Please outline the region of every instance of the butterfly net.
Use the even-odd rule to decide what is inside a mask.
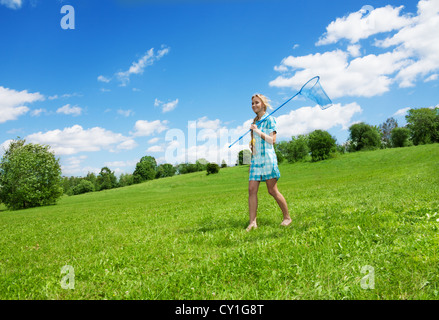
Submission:
[[[321,108],[322,109],[326,109],[332,106],[332,102],[322,87],[320,83],[320,78],[319,77],[315,77],[307,82],[302,88],[300,92],[300,94],[313,101],[317,103]]]

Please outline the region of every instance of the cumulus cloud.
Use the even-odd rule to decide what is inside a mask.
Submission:
[[[74,125],[74,126],[66,128],[62,130],[58,129],[50,131],[34,133],[26,137],[26,141],[33,143],[46,144],[50,145],[57,155],[72,155],[81,152],[94,152],[101,151],[102,149],[114,152],[135,148],[134,147],[138,145],[130,138],[103,128],[97,127],[86,129],[79,125]]]
[[[388,5],[385,7],[375,9],[370,6],[365,6],[357,12],[354,12],[345,17],[339,18],[329,24],[326,29],[326,33],[320,38],[316,45],[325,45],[335,43],[342,39],[346,39],[353,43],[358,43],[361,39],[365,39],[375,34],[397,30],[411,23],[411,18],[408,16],[401,16],[400,13],[404,6],[394,7]]]
[[[31,103],[44,100],[44,96],[39,93],[30,93],[26,90],[18,91],[0,86],[0,124],[10,120],[16,120],[20,116],[27,113],[29,109],[25,104]]]
[[[439,70],[439,32],[439,0],[421,0],[418,4],[418,10],[417,15],[402,14],[402,6],[396,8],[389,6],[372,10],[366,18],[361,12],[356,12],[342,18],[338,18],[329,25],[326,32],[317,43],[317,45],[336,43],[343,39],[348,39],[350,43],[345,50],[339,48],[335,50],[301,56],[289,56],[283,59],[280,64],[273,69],[281,74],[269,83],[272,87],[288,88],[299,90],[306,81],[316,75],[320,75],[325,90],[332,99],[345,96],[364,97],[370,97],[382,94],[390,90],[391,85],[398,84],[400,88],[414,86],[419,77],[426,81],[435,81],[439,77],[435,76]],[[383,40],[374,40],[372,45],[385,52],[368,54],[365,47],[357,43],[362,39],[368,38],[372,35],[385,33],[393,30],[393,35],[389,36]],[[367,29],[364,25],[367,20]]]
[[[335,104],[329,109],[323,110],[318,106],[310,107],[303,107],[292,111],[288,114],[279,116],[276,118],[278,129],[278,138],[285,138],[289,139],[293,136],[303,135],[311,132],[315,130],[328,130],[341,125],[342,130],[347,130],[352,123],[352,119],[355,114],[362,113],[362,108],[356,102],[345,105]]]
[[[169,128],[167,127],[168,121],[166,120],[162,121],[158,120],[152,121],[142,120],[138,120],[135,124],[134,129],[136,130],[132,133],[134,137],[135,136],[148,136],[152,135],[156,133],[160,133]]]
[[[80,107],[76,106],[72,106],[69,104],[65,105],[64,106],[57,109],[56,113],[61,114],[77,116],[81,115],[82,111],[82,110]]]
[[[409,107],[405,107],[407,108],[403,108],[396,111],[393,115],[394,116],[405,116],[407,114],[408,110],[412,109]]]

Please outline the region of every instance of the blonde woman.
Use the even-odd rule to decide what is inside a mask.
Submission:
[[[257,227],[256,216],[257,216],[258,198],[257,196],[260,182],[265,181],[270,195],[274,197],[283,213],[283,217],[282,226],[287,226],[291,224],[292,220],[289,214],[288,207],[285,199],[279,191],[277,187],[277,182],[280,177],[280,173],[278,167],[277,159],[274,148],[276,140],[276,122],[274,118],[266,113],[267,107],[270,107],[268,98],[260,94],[255,94],[252,98],[252,108],[256,115],[251,126],[251,139],[250,146],[252,153],[251,163],[249,171],[249,209],[250,223],[246,230],[249,231]],[[256,122],[266,118],[266,120],[257,126]]]

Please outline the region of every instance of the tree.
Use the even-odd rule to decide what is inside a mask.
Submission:
[[[292,137],[292,139],[289,143],[288,154],[287,158],[290,163],[301,161],[305,160],[308,155],[309,155],[310,151],[308,137],[304,135],[300,135],[297,137]]]
[[[382,137],[382,143],[385,148],[391,146],[391,134],[393,129],[398,127],[398,124],[396,120],[392,117],[390,118],[389,118],[382,124],[379,127]]]
[[[349,151],[372,150],[381,148],[381,137],[379,129],[376,127],[371,126],[363,122],[354,124],[349,128],[350,133],[349,140],[350,140],[349,147]]]
[[[408,116],[406,114],[407,126],[410,130],[411,134],[411,139],[414,145],[427,144],[437,142],[439,142],[439,116],[437,112],[438,108],[433,109],[427,108],[422,108],[418,109],[410,109],[408,112]]]
[[[134,179],[133,174],[125,173],[127,174],[121,174],[119,178],[119,186],[122,187],[128,186],[134,184]]]
[[[274,143],[274,147],[277,158],[277,160],[279,164],[283,162],[286,159],[287,155],[288,142],[286,141],[280,141],[275,144]]]
[[[144,181],[151,180],[155,179],[156,175],[157,165],[155,158],[151,156],[145,156],[141,158],[141,159],[136,165],[135,171],[133,173],[134,179],[134,183],[139,183]]]
[[[221,168],[226,168],[227,166],[227,164],[225,160],[223,159],[221,164]]]
[[[72,190],[74,195],[77,195],[90,192],[94,192],[95,191],[95,187],[93,183],[91,181],[84,179],[82,179],[78,185],[73,188],[73,190]]]
[[[408,128],[404,127],[397,127],[392,130],[391,135],[391,143],[392,147],[405,147],[409,145],[410,130]]]
[[[114,173],[107,167],[103,167],[97,177],[97,182],[98,190],[112,189],[113,188],[117,187],[117,179]]]
[[[158,166],[156,172],[156,179],[161,178],[174,176],[176,172],[176,168],[173,165],[169,164],[162,164]]]
[[[206,169],[207,171],[207,175],[211,174],[215,174],[219,172],[220,168],[218,164],[214,163],[208,163],[206,167],[207,167]]]
[[[0,200],[10,209],[14,210],[47,205],[55,204],[57,200],[63,193],[60,162],[50,150],[50,146],[37,144],[25,144],[25,140],[18,139],[13,141],[5,152],[0,163]]]
[[[239,151],[237,162],[238,165],[250,164],[251,162],[251,155],[252,155],[250,150],[246,149]]]
[[[316,161],[328,159],[331,153],[336,153],[336,139],[331,136],[328,132],[320,130],[316,130],[309,134],[308,138],[308,142],[309,148],[311,153],[312,161]]]

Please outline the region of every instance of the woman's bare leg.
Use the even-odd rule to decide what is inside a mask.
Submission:
[[[288,207],[285,199],[281,193],[279,191],[277,187],[277,179],[270,179],[266,181],[268,191],[270,195],[274,197],[282,211],[283,215],[283,220],[281,224],[281,225],[286,226],[290,225],[292,221],[292,220],[289,214]]]
[[[247,231],[249,231],[253,228],[257,228],[256,218],[257,214],[258,199],[257,196],[260,181],[249,181],[249,196],[248,200],[249,206],[249,220],[250,220],[248,228],[247,226]]]

